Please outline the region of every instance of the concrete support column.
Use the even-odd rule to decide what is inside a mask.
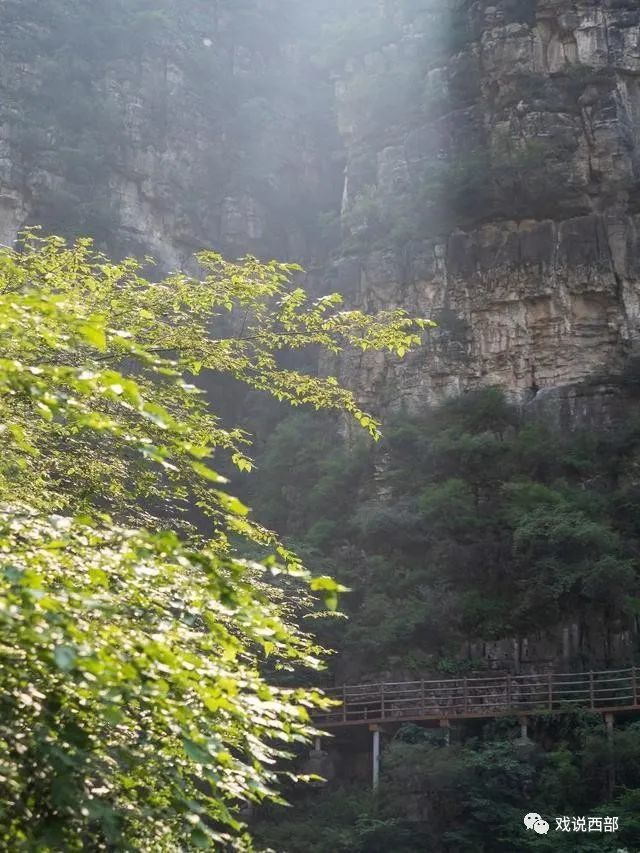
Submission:
[[[369,729],[372,733],[372,786],[375,791],[379,785],[380,757],[380,730],[378,724],[370,724]]]
[[[610,712],[604,713],[604,719],[607,731],[607,735],[610,740],[614,739],[613,738],[614,726],[614,714]]]
[[[613,748],[614,726],[614,715],[611,711],[604,714],[604,719],[606,727],[609,747],[609,763],[607,775],[607,784],[609,796],[613,795],[616,782],[616,773]]]
[[[528,740],[528,717],[526,716],[519,717],[520,731],[520,740],[524,741]]]
[[[445,745],[448,746],[450,745],[450,735],[451,731],[450,726],[450,720],[445,718],[439,720],[440,726],[443,731]]]

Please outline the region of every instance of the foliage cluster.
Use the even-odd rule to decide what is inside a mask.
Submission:
[[[368,67],[350,77],[347,85],[344,105],[351,115],[357,115],[359,125],[363,125],[365,129],[382,128],[395,125],[406,120],[420,106],[423,81],[423,73],[420,63],[414,59],[409,63],[378,73]]]
[[[332,72],[340,71],[348,60],[361,59],[364,55],[380,50],[400,37],[401,33],[397,25],[380,13],[380,8],[373,7],[370,0],[354,0],[346,10],[344,5],[334,0],[322,0],[319,11],[321,37],[316,46],[315,61],[321,66]]]
[[[325,853],[328,849],[353,853],[385,853],[390,850],[412,853],[428,850],[438,853],[512,853],[516,851],[603,851],[636,850],[640,842],[640,823],[637,810],[640,799],[640,727],[637,722],[616,729],[612,744],[608,741],[601,719],[588,715],[539,720],[536,738],[547,747],[519,741],[515,720],[488,725],[482,735],[444,748],[430,731],[411,724],[401,728],[384,751],[381,785],[377,794],[356,787],[308,793],[291,817],[274,808],[262,814],[256,828],[259,838],[275,848],[297,853]],[[555,816],[619,816],[620,833],[583,835],[551,831],[547,837],[526,832],[522,817],[532,810],[544,815],[555,831]]]
[[[640,493],[635,476],[640,434],[633,418],[610,434],[558,433],[541,422],[524,421],[497,389],[467,394],[421,416],[397,415],[387,427],[381,447],[351,456],[347,466],[324,433],[318,443],[309,424],[297,435],[294,421],[277,428],[258,476],[279,484],[279,516],[271,518],[277,529],[305,544],[319,565],[327,565],[352,592],[346,597],[350,622],[344,634],[329,639],[345,650],[350,661],[375,661],[378,668],[419,658],[455,659],[466,642],[527,635],[569,620],[579,623],[585,661],[598,652],[601,665],[613,659],[609,644],[612,634],[631,625],[638,610],[640,535]],[[304,467],[293,476],[282,467],[275,473],[283,434],[289,449],[310,448]],[[319,489],[325,504],[306,500]],[[295,503],[296,528],[288,527]]]
[[[44,239],[26,233],[21,250],[0,253],[0,683],[0,847],[9,850],[127,850],[162,851],[251,846],[238,815],[247,803],[276,797],[281,771],[273,766],[288,745],[303,743],[313,733],[308,710],[324,701],[317,691],[278,687],[273,672],[318,667],[318,647],[296,625],[318,592],[328,608],[335,608],[340,585],[326,576],[312,578],[298,559],[229,492],[216,468],[226,457],[239,471],[250,471],[249,437],[242,429],[224,427],[192,380],[201,374],[220,374],[291,404],[347,411],[373,436],[378,426],[333,377],[315,377],[282,364],[286,352],[315,346],[337,354],[345,348],[404,350],[417,344],[424,323],[391,311],[375,317],[341,309],[337,294],[311,301],[293,279],[297,267],[248,259],[230,264],[211,251],[198,254],[201,278],[176,273],[159,282],[142,278],[140,263],[128,258],[118,264],[95,252],[86,238],[70,246],[57,237]]]
[[[493,150],[483,147],[431,160],[420,166],[414,164],[415,180],[392,199],[386,198],[376,184],[367,184],[356,194],[343,215],[342,222],[346,232],[345,248],[355,250],[378,245],[396,244],[401,247],[411,240],[418,240],[425,235],[449,231],[455,227],[469,227],[498,213],[506,199],[523,210],[548,205],[558,192],[550,168],[550,146],[535,139],[514,148],[508,139],[502,144],[496,144]]]

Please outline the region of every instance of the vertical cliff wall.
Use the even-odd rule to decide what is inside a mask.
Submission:
[[[112,250],[153,253],[166,267],[182,264],[195,249],[213,246],[232,255],[249,252],[295,258],[313,255],[319,211],[338,205],[343,181],[330,158],[339,145],[333,115],[332,84],[308,59],[305,47],[317,25],[311,12],[303,14],[291,0],[154,0],[99,0],[95,3],[3,0],[0,11],[0,240],[10,242],[22,225],[37,223],[64,234],[89,233]]]
[[[487,383],[498,383],[528,400],[538,393],[619,372],[636,347],[639,326],[638,185],[640,161],[640,10],[634,0],[501,0],[473,2],[388,3],[379,8],[379,46],[349,60],[337,88],[341,132],[348,154],[342,213],[345,251],[333,270],[336,281],[369,308],[394,301],[440,321],[429,348],[401,366],[368,362],[352,366],[366,387],[385,390],[413,403]]]
[[[426,348],[403,365],[367,358],[344,366],[366,395],[390,405],[406,402],[416,405],[481,384],[499,383],[524,400],[621,371],[635,351],[639,323],[640,13],[635,0],[356,0],[346,9],[333,0],[317,0],[303,7],[291,0],[177,0],[56,3],[52,0],[3,0],[0,18],[0,240],[9,243],[24,224],[39,223],[54,231],[94,234],[100,244],[119,251],[152,252],[166,267],[182,264],[195,248],[212,245],[234,256],[247,251],[301,260],[311,266],[318,288],[336,287],[367,309],[397,304],[439,320]]]

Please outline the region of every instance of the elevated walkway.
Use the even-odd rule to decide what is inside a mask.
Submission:
[[[574,673],[551,673],[528,675],[446,679],[350,685],[324,690],[329,697],[340,702],[340,706],[314,715],[314,722],[319,728],[328,729],[346,726],[431,720],[447,720],[507,716],[531,717],[536,715],[557,714],[583,709],[605,714],[640,709],[638,678],[640,671],[635,667],[624,669]]]

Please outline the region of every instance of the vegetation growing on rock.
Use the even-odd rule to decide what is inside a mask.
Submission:
[[[264,506],[274,527],[295,540],[318,565],[329,565],[340,581],[354,590],[345,599],[351,621],[332,637],[356,672],[426,670],[457,658],[464,661],[469,644],[544,631],[574,620],[580,627],[580,651],[571,664],[609,665],[617,659],[611,637],[631,627],[638,611],[640,532],[636,523],[640,502],[635,473],[640,445],[639,421],[631,414],[610,433],[578,431],[563,435],[544,422],[524,418],[497,388],[467,394],[421,415],[397,414],[385,427],[385,438],[379,447],[337,451],[325,427],[302,420],[287,420],[273,433],[261,462],[255,504]],[[283,463],[290,454],[305,459],[293,474]]]

